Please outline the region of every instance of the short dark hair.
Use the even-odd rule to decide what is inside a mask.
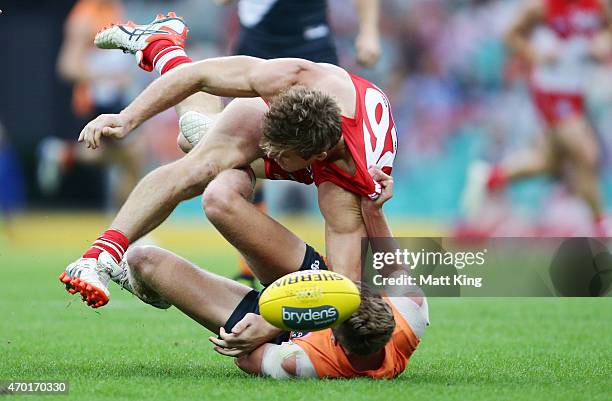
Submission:
[[[267,152],[279,152],[285,150],[292,150],[305,159],[329,150],[339,142],[342,132],[341,111],[336,101],[329,95],[320,91],[307,88],[303,86],[293,86],[271,99],[269,109],[265,115],[263,125],[263,136],[261,144],[263,150]]]
[[[333,330],[335,337],[348,353],[360,355],[370,355],[383,349],[391,337],[395,329],[396,324],[391,307],[383,298],[366,285],[362,283],[356,283],[360,286],[361,298],[361,302],[358,310],[339,326]]]

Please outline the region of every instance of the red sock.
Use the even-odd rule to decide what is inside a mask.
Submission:
[[[97,259],[100,254],[104,251],[109,253],[118,264],[121,260],[129,245],[129,240],[124,234],[117,230],[109,229],[102,234],[83,255],[83,258],[92,258]]]
[[[508,178],[501,166],[494,166],[491,171],[487,180],[487,189],[490,191],[494,191],[498,190],[502,188],[507,184]]]
[[[190,57],[187,56],[183,48],[166,39],[160,39],[151,43],[143,50],[140,64],[142,68],[148,71],[155,69],[162,75],[179,65],[193,61]]]

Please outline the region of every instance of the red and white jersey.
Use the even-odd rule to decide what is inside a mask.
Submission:
[[[542,0],[544,4],[544,25],[534,33],[533,44],[538,52],[555,54],[555,62],[535,66],[532,73],[532,84],[536,89],[548,92],[581,94],[584,90],[585,80],[589,75],[591,38],[605,25],[606,12],[601,0]]]
[[[342,116],[342,136],[354,161],[355,167],[355,173],[351,174],[338,167],[335,163],[323,160],[312,164],[310,168],[291,173],[286,172],[272,160],[265,159],[266,175],[269,179],[287,179],[309,184],[314,182],[317,186],[327,181],[356,194],[374,199],[378,198],[381,192],[381,187],[379,183],[373,180],[368,172],[368,168],[375,165],[379,167],[387,174],[391,174],[397,147],[397,135],[390,104],[384,93],[377,87],[365,79],[351,74],[351,78],[356,90],[356,106],[354,119]]]
[[[545,17],[546,25],[556,33],[561,38],[567,39],[576,36],[584,36],[590,38],[601,29],[604,23],[605,11],[604,7],[600,0],[545,0]]]

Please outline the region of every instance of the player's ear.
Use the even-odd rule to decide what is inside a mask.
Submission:
[[[314,159],[317,161],[322,161],[326,159],[328,155],[327,151],[326,153],[325,151],[314,156]]]

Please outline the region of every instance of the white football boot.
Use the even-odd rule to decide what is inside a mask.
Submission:
[[[60,281],[65,284],[67,291],[72,294],[80,293],[83,301],[93,308],[98,308],[105,305],[109,302],[110,291],[108,289],[108,284],[110,280],[114,281],[124,289],[137,296],[145,302],[159,309],[167,309],[172,305],[161,298],[140,297],[134,290],[129,278],[129,269],[124,257],[121,264],[117,264],[108,252],[102,252],[97,259],[91,258],[81,258],[70,264],[60,276]]]
[[[487,181],[490,175],[491,170],[491,166],[487,163],[481,160],[478,160],[471,163],[468,169],[466,181],[461,200],[461,212],[469,219],[476,219],[487,195]]]
[[[118,272],[109,271],[107,267],[99,264],[97,259],[91,258],[80,258],[69,265],[59,277],[60,281],[65,284],[67,291],[72,294],[80,293],[83,301],[93,308],[98,308],[107,304],[109,300],[110,291],[108,289],[108,283],[112,274],[118,274]]]
[[[150,23],[146,25],[138,25],[130,21],[124,24],[114,24],[105,28],[96,34],[94,41],[95,46],[102,49],[119,49],[132,54],[136,55],[140,67],[148,71],[153,70],[152,60],[143,60],[142,52],[148,45],[148,44],[160,39],[164,39],[172,41],[178,47],[183,48],[186,37],[188,32],[188,28],[180,17],[177,17],[173,11],[166,15],[159,15]]]

